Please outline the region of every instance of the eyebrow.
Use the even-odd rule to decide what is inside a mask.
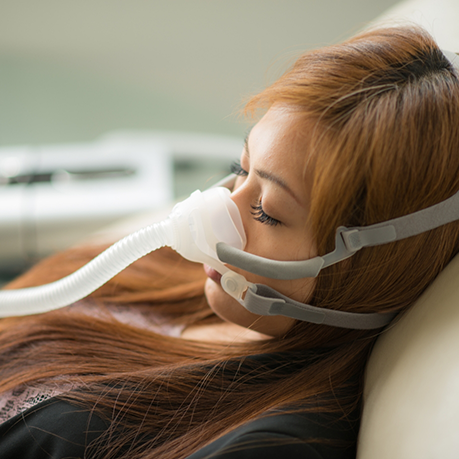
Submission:
[[[296,195],[292,191],[285,181],[273,174],[264,171],[256,168],[255,172],[260,178],[268,180],[278,185],[293,197],[297,203],[301,206],[303,205]],[[250,154],[248,146],[248,141],[252,128],[250,128],[245,138],[244,142],[244,146],[247,157],[250,159]]]

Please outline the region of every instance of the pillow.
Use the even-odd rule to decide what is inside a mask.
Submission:
[[[459,255],[445,269],[411,309],[393,324],[388,327],[377,341],[367,366],[364,391],[364,407],[358,446],[358,459],[425,459],[429,458],[456,459],[459,453]]]

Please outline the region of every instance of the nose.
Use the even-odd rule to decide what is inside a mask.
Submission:
[[[250,183],[248,178],[238,177],[236,180],[230,197],[235,204],[238,208],[240,214],[245,233],[248,240],[249,234],[251,211],[251,205],[254,201],[253,194]]]

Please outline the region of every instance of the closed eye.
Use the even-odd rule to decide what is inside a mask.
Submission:
[[[267,225],[272,226],[282,225],[282,222],[268,215],[263,209],[262,205],[261,200],[255,205],[251,205],[252,211],[251,213],[256,221]],[[234,161],[231,165],[230,169],[232,173],[238,176],[244,176],[244,177],[248,176],[248,172],[242,168],[239,161]]]
[[[254,217],[255,220],[267,225],[272,226],[282,225],[282,222],[269,216],[269,215],[264,212],[261,201],[256,205],[250,205],[253,210],[251,213]]]

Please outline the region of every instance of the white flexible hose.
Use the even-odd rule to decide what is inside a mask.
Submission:
[[[67,305],[87,296],[135,261],[149,253],[162,247],[173,245],[174,234],[171,221],[168,219],[142,229],[124,238],[113,245],[80,269],[70,275],[52,283],[41,286],[8,291],[6,290],[0,291],[0,317],[35,314],[50,311]]]
[[[120,240],[87,264],[72,274],[62,279],[42,286],[13,290],[0,290],[0,317],[19,316],[46,312],[66,306],[87,296],[135,261],[153,251],[165,246],[171,247],[188,260],[207,264],[223,274],[229,270],[216,256],[216,243],[223,241],[242,250],[246,242],[242,221],[237,207],[230,197],[230,192],[227,188],[215,187],[202,192],[198,190],[185,200],[176,205],[167,219],[142,229]],[[245,278],[232,276],[231,285],[237,280],[245,286]]]

